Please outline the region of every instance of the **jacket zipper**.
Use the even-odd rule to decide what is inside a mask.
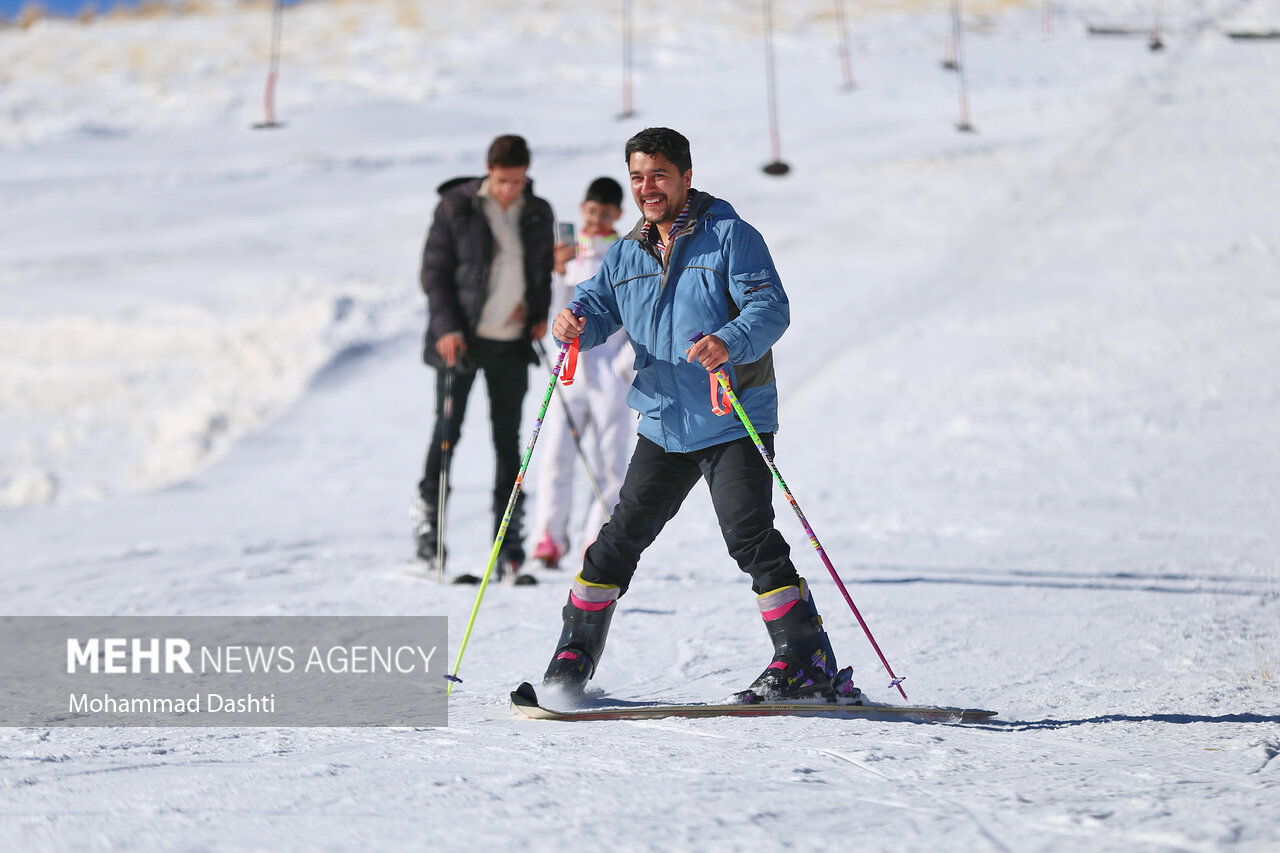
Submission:
[[[658,297],[655,301],[653,320],[656,340],[658,327],[658,317],[661,307],[661,301],[665,292],[676,250],[679,239],[692,234],[703,217],[698,217],[691,220],[681,232],[669,238],[669,242],[665,256],[665,263],[660,253],[650,245],[645,245],[652,255],[656,255],[662,270],[660,278]],[[665,444],[667,433],[665,420],[660,417],[659,422],[663,432]],[[673,400],[679,401],[679,387],[677,382],[675,393],[671,395]],[[681,445],[685,444],[682,439]]]

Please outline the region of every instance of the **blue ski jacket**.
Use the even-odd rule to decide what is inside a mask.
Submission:
[[[771,350],[789,324],[789,303],[763,238],[726,202],[691,188],[690,220],[670,242],[665,266],[656,249],[642,238],[643,220],[607,252],[598,274],[576,286],[575,295],[587,321],[579,342],[583,351],[602,343],[620,328],[624,328],[634,349],[636,374],[626,402],[640,414],[639,434],[671,452],[689,452],[734,440],[749,434],[734,412],[717,417],[711,409],[710,375],[699,363],[685,360],[691,337],[699,333],[712,334],[724,341],[730,357],[726,372],[744,410],[758,433],[773,433],[778,429],[776,385]]]

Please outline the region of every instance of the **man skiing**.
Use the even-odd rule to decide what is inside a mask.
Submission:
[[[763,238],[726,202],[693,188],[689,140],[669,128],[648,128],[633,136],[624,147],[633,197],[642,214],[641,222],[610,249],[598,274],[576,287],[575,298],[581,317],[566,307],[554,319],[553,334],[563,343],[578,338],[583,351],[600,344],[619,328],[625,329],[635,352],[635,377],[626,402],[640,413],[639,437],[613,514],[587,551],[562,613],[564,626],[543,683],[580,692],[597,669],[617,600],[626,592],[641,555],[676,512],[698,478],[705,478],[729,553],[750,577],[774,651],[773,661],[740,697],[740,701],[762,701],[820,695],[858,697],[845,671],[837,680],[836,660],[806,584],[790,561],[790,547],[774,526],[771,473],[740,420],[712,412],[710,373],[725,364],[740,403],[771,453],[777,424],[777,392],[770,349],[789,325],[789,303]]]
[[[446,446],[452,448],[458,443],[470,393],[479,372],[485,377],[495,461],[492,501],[495,535],[502,524],[508,494],[520,468],[519,427],[530,365],[537,362],[532,342],[545,335],[554,255],[553,212],[547,201],[534,195],[528,173],[531,157],[526,141],[516,134],[497,137],[489,147],[485,178],[456,178],[439,187],[440,196],[424,246],[420,278],[429,308],[423,360],[436,369],[436,407],[435,424],[413,512],[416,554],[422,562],[433,565],[445,533],[440,524]],[[524,561],[521,530],[522,506],[516,503],[503,551],[499,556],[497,573],[515,572]]]

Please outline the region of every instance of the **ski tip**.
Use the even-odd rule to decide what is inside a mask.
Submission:
[[[527,707],[534,707],[538,706],[538,698],[534,687],[528,682],[522,682],[510,695],[511,702],[516,706]]]

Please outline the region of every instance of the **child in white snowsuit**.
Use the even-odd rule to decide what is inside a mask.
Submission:
[[[541,457],[537,470],[533,558],[548,567],[556,567],[569,549],[575,473],[582,465],[564,411],[567,406],[596,481],[583,530],[593,537],[615,507],[635,437],[635,419],[625,400],[633,375],[634,356],[624,331],[619,331],[601,346],[581,355],[573,384],[557,387],[563,403],[553,402],[547,414],[542,433]],[[618,181],[602,176],[591,183],[581,204],[582,223],[573,257],[557,268],[552,284],[552,305],[562,307],[571,303],[576,285],[596,274],[608,249],[619,239],[613,224],[622,214],[623,191]],[[557,246],[557,261],[567,250]],[[578,542],[579,552],[591,542]]]

